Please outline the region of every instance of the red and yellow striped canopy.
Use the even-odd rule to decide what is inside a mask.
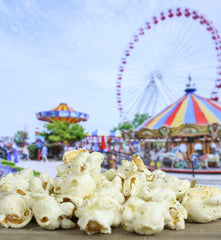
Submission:
[[[71,123],[76,123],[82,121],[87,121],[89,117],[89,115],[85,113],[78,112],[73,109],[70,107],[65,103],[61,103],[60,105],[56,107],[51,110],[47,111],[38,112],[36,115],[38,119],[43,121],[52,122],[53,120],[64,121]]]
[[[137,128],[137,132],[138,131],[143,128],[155,129],[159,129],[163,126],[166,126],[170,128],[177,127],[183,124],[210,125],[208,124],[216,123],[221,124],[221,104],[217,102],[213,101],[197,95],[192,91],[188,91],[184,96],[174,103],[169,106],[153,118],[149,119],[142,124]]]

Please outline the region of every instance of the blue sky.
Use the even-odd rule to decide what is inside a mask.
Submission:
[[[90,114],[89,121],[83,124],[87,131],[91,132],[98,128],[107,131],[117,125],[120,120],[116,102],[116,77],[121,58],[133,35],[151,17],[169,8],[188,7],[206,15],[208,19],[212,20],[216,28],[221,32],[221,20],[220,15],[221,1],[216,0],[212,1],[206,0],[197,1],[185,0],[181,1],[166,0],[162,1],[138,0],[55,0],[51,1],[39,0],[0,0],[0,66],[1,80],[0,108],[1,112],[0,127],[0,136],[13,136],[16,131],[24,129],[24,124],[28,125],[28,132],[32,137],[36,126],[42,128],[44,123],[37,120],[35,114],[40,111],[52,109],[62,102],[66,103],[76,110]],[[176,34],[170,32],[174,37],[179,36],[183,32],[189,42],[192,38],[195,26],[190,33],[183,23],[181,23]],[[203,77],[198,81],[198,85],[203,85],[202,94],[207,94],[213,86],[213,82]],[[210,54],[207,48],[209,58],[205,60],[208,67],[208,72],[213,77],[214,71],[214,53]],[[177,90],[180,96],[183,91],[183,82],[172,78],[167,82]],[[194,58],[194,47],[192,52],[184,53],[180,57]],[[157,42],[162,36],[153,33],[151,39]],[[153,56],[145,58],[145,64],[150,65]],[[200,42],[211,44],[209,39],[200,39]],[[132,58],[131,63],[136,68],[137,60]],[[166,65],[159,60],[159,67]],[[180,56],[175,56],[178,60]],[[179,73],[183,74],[184,70]]]

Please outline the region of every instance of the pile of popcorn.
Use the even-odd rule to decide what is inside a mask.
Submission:
[[[176,230],[185,229],[185,220],[192,222],[206,223],[221,218],[221,189],[217,187],[196,185],[193,181],[191,184],[188,180],[182,180],[176,177],[167,176],[165,172],[158,170],[150,172],[143,163],[142,159],[137,155],[133,155],[133,161],[123,160],[118,169],[111,169],[101,174],[101,165],[103,161],[103,155],[98,152],[90,153],[83,149],[67,151],[63,156],[63,163],[56,168],[58,172],[54,180],[47,173],[41,173],[39,177],[34,177],[32,168],[28,168],[15,174],[10,173],[0,181],[0,224],[5,227],[18,228],[23,228],[32,220],[33,216],[38,224],[45,229],[56,229],[60,228],[69,229],[74,228],[77,226],[88,234],[101,233],[110,234],[113,227],[120,226],[127,231],[141,234],[150,235],[162,231],[165,227]]]

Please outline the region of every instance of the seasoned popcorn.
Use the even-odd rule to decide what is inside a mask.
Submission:
[[[26,168],[28,169],[25,169],[20,172],[18,172],[15,174],[10,173],[6,176],[1,179],[0,184],[0,197],[3,195],[14,193],[18,190],[18,191],[22,192],[23,191],[27,191],[29,188],[29,181],[34,177],[33,172],[34,171],[30,168]]]
[[[33,215],[32,211],[29,207],[26,200],[21,195],[14,193],[16,194],[10,194],[0,199],[0,224],[5,227],[8,228],[21,228],[26,226],[31,220]]]
[[[72,217],[73,211],[75,207],[72,203],[68,202],[62,203],[61,204],[57,202],[53,196],[46,195],[38,196],[34,197],[33,206],[33,213],[35,218],[37,222],[42,228],[49,229],[56,229],[60,227],[67,229],[75,227],[75,223],[69,219]]]
[[[182,204],[184,206],[188,213],[188,221],[193,222],[207,223],[218,219],[221,218],[221,189],[217,187],[207,186],[202,186],[198,186],[190,189],[186,194],[183,199]]]
[[[121,224],[124,229],[130,232],[136,232],[140,234],[150,235],[153,234],[157,233],[163,230],[168,213],[168,203],[165,201],[161,202],[157,202],[149,201],[147,202],[139,198],[135,197],[130,197],[127,201],[123,206],[122,215],[122,220]]]
[[[120,212],[121,206],[118,201],[114,200],[114,199],[107,196],[96,196],[94,197],[86,200],[84,205],[76,210],[75,214],[79,219],[77,223],[79,225],[80,229],[86,231],[86,233],[90,235],[96,233],[101,233],[110,234],[111,232],[111,227],[117,227],[121,222],[121,216]]]
[[[131,175],[135,173],[137,173],[138,169],[135,163],[133,162],[131,162],[127,160],[122,160],[121,162],[121,166],[119,166],[119,168],[115,171],[115,175],[119,176],[120,178],[125,179],[129,177]]]
[[[166,226],[167,226],[172,229],[180,230],[185,228],[185,219],[187,219],[187,213],[186,209],[182,206],[180,202],[176,200],[176,195],[174,191],[172,189],[168,188],[156,188],[152,190],[152,201],[160,202],[165,201],[168,203],[168,208],[169,214],[167,219],[166,220]]]
[[[88,153],[88,151],[84,149],[80,149],[78,150],[74,150],[66,151],[64,154],[62,159],[65,164],[69,164],[75,159],[77,155],[83,152],[84,152]]]
[[[66,152],[63,156],[63,164],[57,167],[57,176],[53,179],[46,173],[42,173],[37,177],[33,177],[33,170],[29,168],[15,174],[9,174],[0,181],[0,224],[7,228],[21,228],[26,226],[31,220],[33,216],[39,225],[45,229],[56,229],[60,228],[69,229],[76,227],[76,221],[78,226],[88,234],[100,233],[109,234],[112,232],[112,227],[122,226],[126,231],[149,235],[162,231],[165,227],[176,230],[185,229],[185,221],[205,223],[221,218],[221,189],[217,187],[205,186],[198,186],[193,182],[191,183],[187,180],[182,180],[176,177],[168,176],[165,172],[158,170],[151,172],[147,169],[142,160],[138,155],[134,154],[132,161],[123,160],[117,170],[111,169],[103,173],[101,171],[101,165],[103,161],[103,154],[96,152],[90,153],[86,150],[80,149]]]
[[[147,200],[151,199],[152,195],[151,189],[148,186],[148,184],[144,177],[138,172],[138,173],[132,175],[128,178],[124,180],[123,186],[123,190],[122,191],[125,197],[129,197],[131,196],[135,197],[139,197],[140,199]]]
[[[139,155],[134,154],[133,157],[132,163],[133,162],[135,163],[137,167],[139,172],[144,172],[148,175],[151,173],[144,164],[142,160]]]
[[[96,185],[95,181],[89,174],[73,173],[66,177],[60,186],[62,195],[63,194],[68,194],[76,197],[80,197],[83,198],[90,194],[92,192],[93,192],[96,187]]]
[[[180,201],[182,201],[182,199],[185,194],[190,188],[190,182],[187,180],[182,180],[176,177],[172,176],[167,176],[166,173],[160,170],[156,170],[152,172],[149,179],[147,179],[148,183],[148,187],[149,185],[150,189],[158,188],[169,188],[175,191],[176,195],[176,198]]]
[[[88,194],[87,198],[102,197],[107,197],[116,200],[121,204],[123,204],[125,200],[124,196],[121,192],[122,187],[122,183],[121,179],[117,176],[114,178],[112,182],[107,179],[106,179],[104,175],[101,175],[98,182],[97,183],[96,189],[89,195]]]
[[[37,177],[33,177],[29,182],[29,188],[31,193],[34,194],[49,194],[53,187],[54,181],[47,173],[42,173]]]

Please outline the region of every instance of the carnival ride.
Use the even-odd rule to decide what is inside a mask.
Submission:
[[[88,114],[79,112],[70,107],[65,103],[58,104],[60,105],[56,107],[51,110],[47,111],[44,111],[36,113],[36,116],[38,120],[46,121],[47,122],[51,122],[54,120],[61,121],[65,121],[71,123],[77,123],[82,121],[86,121],[89,119],[89,115]]]
[[[219,33],[210,20],[200,13],[194,10],[187,8],[176,8],[162,12],[145,23],[132,38],[121,59],[117,74],[116,89],[116,95],[118,108],[122,121],[129,120],[133,118],[136,113],[147,113],[153,116],[180,96],[187,76],[190,72],[194,79],[200,95],[210,98],[215,101],[219,100],[221,84],[221,41]]]
[[[180,168],[191,168],[192,164],[194,168],[201,169],[208,169],[209,167],[220,168],[221,166],[221,152],[217,149],[221,149],[220,143],[221,135],[221,104],[213,100],[207,99],[196,94],[196,90],[191,82],[190,77],[186,90],[186,94],[155,116],[146,121],[137,128],[135,133],[137,138],[142,139],[164,139],[165,141],[166,148],[168,152],[164,151],[154,157],[161,162],[163,167],[171,168],[175,167]],[[177,152],[170,151],[171,146],[176,146]],[[200,153],[196,151],[196,146],[198,147],[201,146]],[[186,148],[183,152],[180,148],[183,144]]]

